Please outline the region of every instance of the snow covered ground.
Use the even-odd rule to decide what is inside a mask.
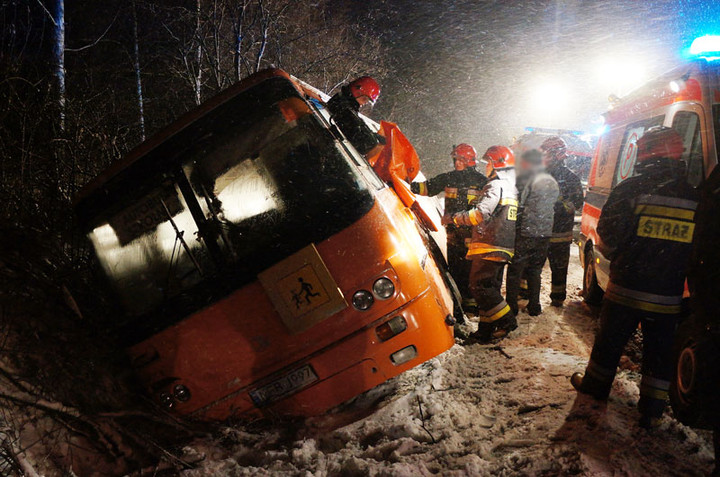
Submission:
[[[498,345],[457,345],[444,354],[359,397],[326,416],[298,422],[267,423],[224,428],[222,435],[194,442],[185,449],[187,460],[202,460],[198,469],[184,472],[186,477],[217,475],[239,476],[264,475],[313,476],[337,475],[348,476],[498,475],[689,476],[710,474],[713,461],[711,434],[685,427],[666,414],[661,428],[650,433],[637,426],[638,375],[635,364],[626,360],[606,406],[575,393],[567,378],[575,371],[583,370],[591,348],[596,324],[593,314],[580,300],[582,271],[574,248],[569,279],[570,296],[563,310],[549,307],[549,269],[543,275],[544,313],[536,318],[520,312],[520,327]]]

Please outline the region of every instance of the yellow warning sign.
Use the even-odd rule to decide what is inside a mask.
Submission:
[[[641,216],[639,220],[637,235],[643,237],[674,241],[685,243],[692,243],[695,224],[690,222],[646,216]]]
[[[291,333],[300,333],[348,306],[344,297],[321,258],[313,244],[303,249],[259,274],[258,277],[281,318]]]

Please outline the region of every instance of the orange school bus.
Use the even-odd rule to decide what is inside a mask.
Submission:
[[[598,303],[609,280],[609,261],[602,253],[596,229],[602,209],[612,189],[618,184],[634,174],[637,140],[648,129],[654,126],[663,125],[676,129],[684,140],[685,150],[683,158],[688,168],[688,181],[697,188],[718,162],[717,145],[720,139],[720,61],[701,57],[688,62],[647,84],[625,97],[614,102],[604,115],[607,130],[600,139],[592,162],[581,223],[580,256],[584,269],[584,298],[590,303]]]
[[[267,70],[247,78],[178,120],[120,160],[81,191],[75,210],[124,313],[118,329],[138,374],[155,400],[178,413],[209,420],[252,414],[312,415],[321,413],[449,349],[453,344],[452,300],[436,262],[426,247],[426,234],[415,215],[309,101],[303,86],[281,70]]]

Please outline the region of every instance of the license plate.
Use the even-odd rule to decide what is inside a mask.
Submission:
[[[266,385],[252,391],[249,394],[256,406],[260,407],[280,399],[318,380],[318,376],[309,364],[292,371],[272,382]]]

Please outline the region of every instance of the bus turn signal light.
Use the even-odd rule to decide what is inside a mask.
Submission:
[[[417,350],[414,345],[410,345],[394,353],[390,357],[390,359],[395,366],[401,365],[411,360],[417,356]]]
[[[403,316],[396,316],[387,322],[377,327],[376,330],[377,335],[380,341],[386,341],[397,335],[401,333],[407,329],[407,323]]]

